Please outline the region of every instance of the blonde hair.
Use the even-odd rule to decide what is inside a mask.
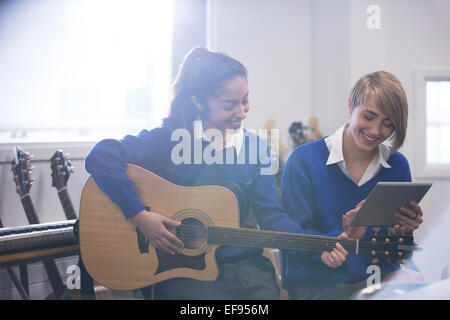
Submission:
[[[408,112],[408,104],[406,95],[401,83],[394,75],[384,71],[380,71],[365,75],[359,79],[351,91],[349,102],[352,110],[366,103],[369,98],[373,98],[376,105],[380,110],[390,118],[394,126],[393,147],[393,151],[399,149],[403,144],[406,136]]]

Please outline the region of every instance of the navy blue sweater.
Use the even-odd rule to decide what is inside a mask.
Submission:
[[[392,154],[387,161],[391,168],[382,168],[375,177],[360,187],[344,174],[337,164],[326,165],[329,154],[324,138],[298,147],[292,154],[284,167],[281,198],[282,204],[289,215],[306,233],[331,236],[337,236],[343,232],[342,217],[345,213],[354,208],[361,201],[366,198],[377,183],[381,181],[411,181],[410,167],[407,160],[399,151]],[[354,283],[366,279],[370,274],[366,273],[367,267],[372,264],[368,255],[349,255],[341,267],[334,269],[323,264],[320,259],[321,253],[289,252],[283,252],[282,256],[284,264],[286,278],[285,281],[292,282],[339,282]],[[382,263],[380,265],[382,273],[394,271],[399,268],[398,264],[389,265]],[[373,235],[373,228],[368,228],[366,236]],[[387,232],[387,228],[383,228],[382,234]]]
[[[245,198],[240,213],[240,227],[251,227],[250,218],[252,213],[261,228],[297,232],[301,231],[283,210],[277,199],[277,193],[272,175],[261,175],[262,164],[259,158],[255,163],[249,155],[250,150],[254,150],[255,144],[261,142],[257,136],[245,130],[246,137],[242,146],[241,152],[245,152],[246,158],[244,164],[237,164],[235,151],[233,146],[235,164],[184,164],[175,164],[171,159],[172,149],[180,142],[171,140],[172,129],[166,126],[149,131],[145,129],[136,136],[129,135],[120,140],[106,139],[96,144],[87,156],[85,162],[86,169],[92,176],[101,189],[120,207],[126,218],[130,218],[145,208],[137,196],[133,181],[128,178],[125,173],[125,167],[126,163],[134,164],[149,170],[174,183],[195,185],[204,184],[214,184],[218,181],[230,181],[238,186]],[[241,248],[228,246],[218,248],[215,255],[219,263],[237,261],[252,254],[262,254],[262,248]],[[203,141],[199,144],[205,149],[211,142]],[[224,150],[221,155],[226,163],[225,155],[228,151]],[[191,163],[194,163],[194,152],[191,153],[192,159]],[[267,145],[262,143],[263,148],[267,149]],[[194,142],[192,137],[191,146],[194,147]],[[183,180],[176,180],[179,176]]]

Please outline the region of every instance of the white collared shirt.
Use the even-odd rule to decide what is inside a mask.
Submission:
[[[324,139],[330,153],[326,165],[329,165],[337,163],[339,167],[347,177],[351,179],[348,172],[343,155],[343,138],[344,130],[348,124],[348,123],[341,127],[332,135]],[[387,161],[391,153],[391,149],[389,139],[378,145],[378,151],[365,171],[363,175],[357,185],[360,186],[364,184],[370,180],[378,174],[382,167],[387,168],[391,168]]]
[[[232,134],[226,133],[225,141],[225,145],[215,142],[217,141],[212,141],[211,137],[220,132],[208,131],[204,131],[203,124],[201,120],[196,120],[194,123],[194,139],[203,139],[207,141],[211,142],[215,150],[220,151],[226,148],[234,147],[236,151],[236,155],[239,155],[240,150],[241,150],[244,139],[244,134],[242,126],[238,129]]]

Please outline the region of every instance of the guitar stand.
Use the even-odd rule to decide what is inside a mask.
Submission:
[[[24,286],[19,280],[16,275],[14,271],[11,267],[6,267],[6,269],[8,273],[11,280],[15,286],[18,291],[19,295],[21,296],[22,300],[29,300],[29,295],[27,291]],[[20,269],[21,277],[23,274],[23,270],[27,271],[26,266],[27,265],[22,266],[21,264]],[[26,284],[28,283],[27,278],[26,276]],[[24,278],[21,279],[24,280]]]

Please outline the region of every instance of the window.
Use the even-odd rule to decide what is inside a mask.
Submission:
[[[87,140],[94,141],[104,137],[121,137],[126,133],[135,134],[141,129],[156,126],[167,113],[170,99],[172,28],[172,0],[89,0],[71,1],[36,0],[32,1],[12,1],[0,6],[0,19],[4,33],[0,31],[0,102],[0,142],[79,141]]]
[[[450,165],[450,145],[449,141],[450,137],[450,79],[446,81],[427,80],[426,85],[426,99],[427,121],[427,153],[427,165]]]
[[[417,172],[419,176],[428,177],[450,177],[450,70],[438,69],[440,70],[418,70],[416,73],[416,100],[414,116],[415,118],[415,157],[418,164],[418,168]]]

